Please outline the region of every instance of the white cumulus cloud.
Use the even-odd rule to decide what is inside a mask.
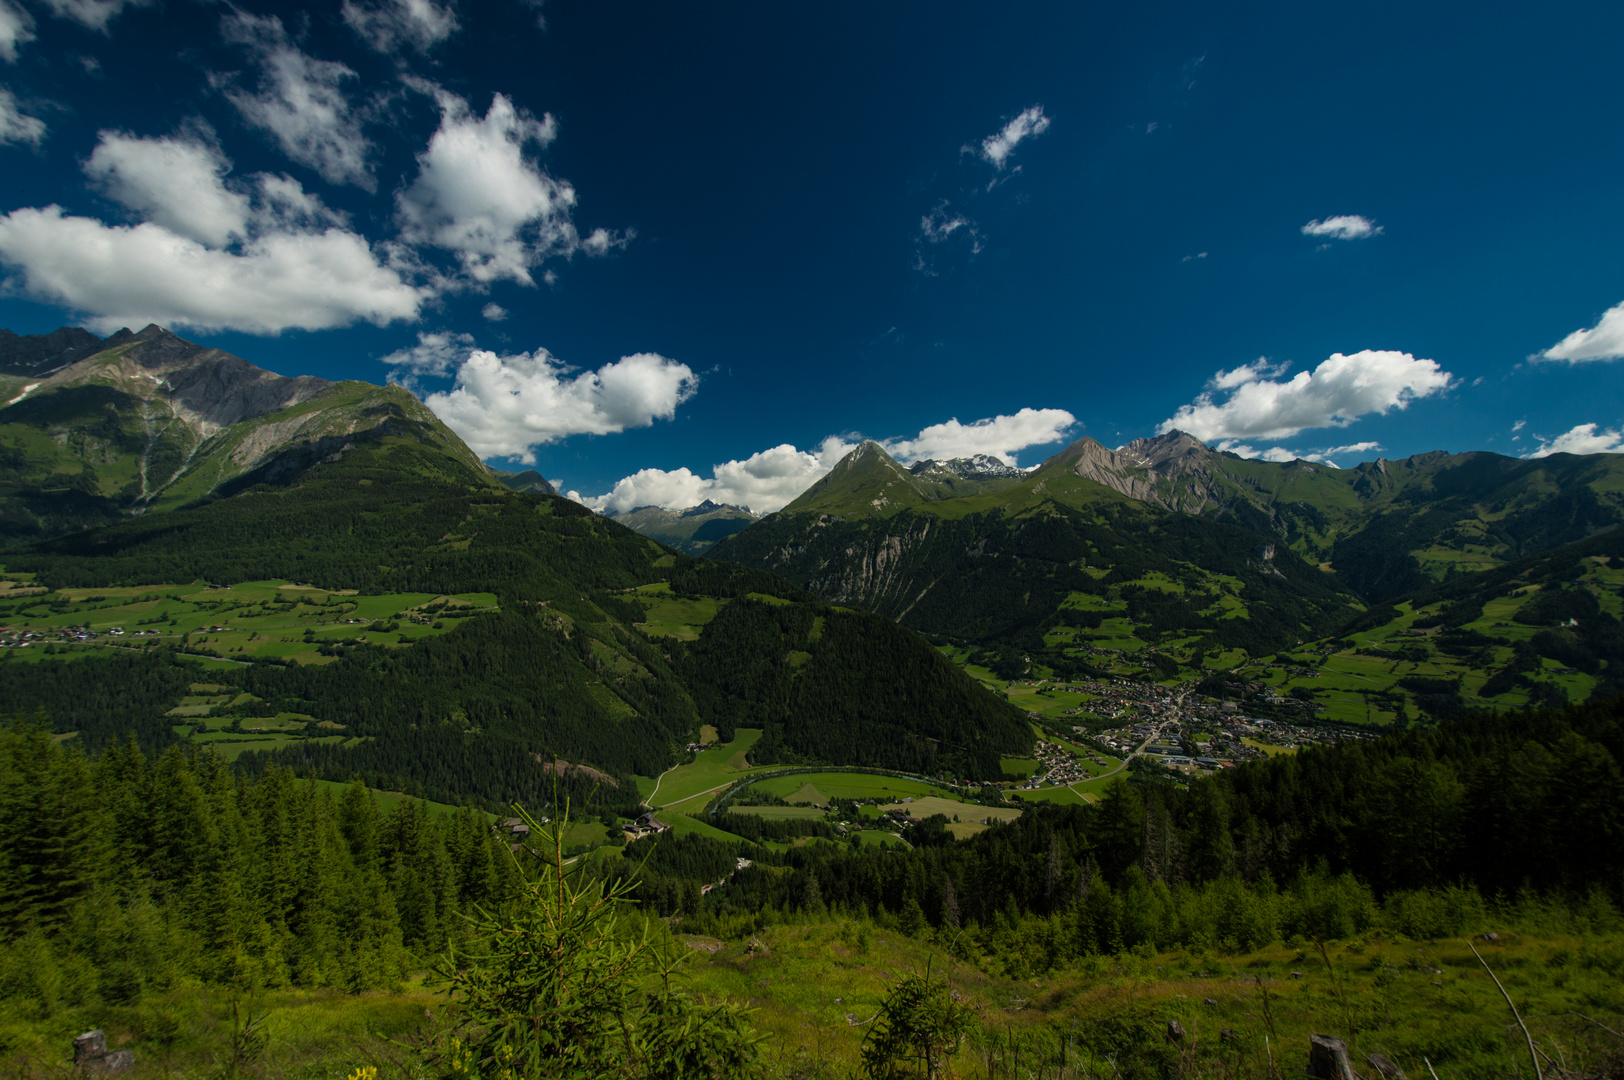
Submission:
[[[570,217],[578,198],[572,186],[547,174],[526,152],[531,148],[544,148],[558,135],[552,116],[537,119],[516,108],[508,97],[497,93],[483,119],[471,112],[465,100],[444,91],[436,92],[442,119],[427,148],[418,155],[419,175],[396,199],[403,237],[411,242],[431,245],[454,253],[469,277],[482,284],[505,278],[533,286],[530,269],[549,257],[576,253],[602,254],[626,240],[600,228],[583,241]]]
[[[1259,449],[1238,440],[1226,439],[1218,442],[1215,446],[1216,450],[1235,454],[1240,457],[1250,459],[1258,459],[1274,462],[1289,462],[1300,459],[1298,452],[1278,446]]]
[[[185,138],[140,138],[117,132],[104,131],[84,168],[91,181],[109,197],[153,223],[176,234],[218,248],[246,235],[250,201],[245,194],[228,190],[222,180],[231,167],[219,150],[198,140]]]
[[[256,91],[230,90],[226,96],[249,123],[269,133],[289,158],[313,169],[331,184],[354,184],[369,192],[376,187],[369,161],[372,146],[362,133],[362,120],[342,90],[345,83],[356,78],[355,72],[340,62],[316,59],[299,50],[276,16],[259,17],[236,10],[222,22],[225,38],[247,47],[259,63],[260,77]]]
[[[483,318],[492,322],[498,322],[506,320],[509,314],[507,310],[498,304],[492,302],[484,305],[481,312]]]
[[[541,348],[533,352],[504,357],[485,350],[473,350],[459,368],[452,390],[426,396],[425,403],[482,457],[511,457],[533,465],[535,448],[577,434],[610,434],[672,418],[677,407],[695,392],[699,378],[687,365],[652,353],[636,354],[579,374]]]
[[[741,459],[713,465],[712,478],[704,478],[685,467],[674,470],[645,469],[618,481],[609,494],[584,498],[574,491],[569,496],[597,510],[621,513],[649,504],[678,509],[696,505],[706,500],[745,506],[757,513],[769,513],[782,508],[823,476],[856,445],[837,436],[829,436],[815,450],[803,451],[790,444],[782,444]]]
[[[1624,453],[1624,429],[1603,429],[1596,423],[1579,424],[1566,432],[1550,440],[1540,437],[1539,447],[1525,456],[1529,458],[1543,458],[1560,452],[1578,455],[1604,453]]]
[[[1320,452],[1326,455],[1347,455],[1362,454],[1383,449],[1382,445],[1375,441],[1363,441],[1351,444],[1326,448]]]
[[[127,7],[144,7],[149,5],[153,0],[45,0],[45,4],[56,16],[73,20],[90,29],[106,33],[109,22]]]
[[[945,459],[986,454],[1014,465],[1018,451],[1028,446],[1049,444],[1061,440],[1076,423],[1075,417],[1065,410],[1024,408],[1014,415],[1001,415],[964,424],[956,419],[925,427],[914,438],[890,440],[884,443],[888,451],[903,462],[912,462],[929,458]]]
[[[26,143],[37,147],[45,139],[46,125],[40,120],[21,111],[12,92],[0,87],[0,145],[11,143]]]
[[[759,514],[777,512],[821,478],[859,444],[856,438],[830,435],[813,450],[801,450],[791,444],[782,444],[744,458],[714,465],[709,479],[685,467],[674,470],[644,469],[618,481],[608,494],[586,497],[572,491],[568,495],[599,511],[620,513],[648,505],[682,509],[707,500],[745,506]],[[998,416],[966,424],[953,420],[925,427],[915,437],[884,440],[883,445],[903,463],[932,458],[966,457],[981,454],[1000,457],[1012,465],[1019,450],[1059,440],[1076,420],[1064,410],[1024,408],[1012,416]]]
[[[1624,356],[1624,302],[1607,310],[1593,327],[1574,331],[1555,345],[1536,355],[1535,359],[1562,361],[1573,363],[1614,360]]]
[[[475,340],[471,334],[446,331],[434,332],[419,332],[417,345],[396,351],[381,358],[382,363],[405,371],[405,381],[411,382],[420,376],[447,376],[457,364],[468,358],[473,351]]]
[[[1051,126],[1051,118],[1045,115],[1041,105],[1036,105],[1022,111],[997,132],[984,138],[980,145],[980,156],[1000,170],[1004,169],[1008,159],[1019,144],[1026,139],[1042,134]]]
[[[454,3],[436,3],[432,0],[385,0],[381,2],[361,3],[345,0],[341,9],[344,20],[367,44],[380,53],[393,54],[404,46],[424,54],[454,34],[459,28]]]
[[[1371,219],[1361,215],[1335,215],[1322,220],[1312,220],[1301,227],[1301,233],[1306,236],[1338,240],[1354,240],[1367,238],[1384,233],[1384,228],[1378,225]]]
[[[33,20],[27,11],[5,0],[0,0],[0,59],[12,64],[17,60],[19,46],[34,39]]]
[[[103,331],[150,322],[271,335],[286,329],[326,329],[366,321],[379,325],[415,318],[430,294],[381,261],[365,239],[343,227],[340,218],[291,178],[258,173],[233,191],[223,181],[230,164],[211,147],[183,138],[140,139],[106,131],[85,167],[93,181],[144,220],[134,225],[109,225],[89,217],[68,215],[61,207],[22,208],[0,217],[0,264],[14,272],[9,284],[34,299],[85,312],[91,328]]]
[[[1179,429],[1203,440],[1286,439],[1306,429],[1347,426],[1363,415],[1405,409],[1411,401],[1442,393],[1451,386],[1452,376],[1433,361],[1389,350],[1363,350],[1352,355],[1334,354],[1310,373],[1305,371],[1285,381],[1264,377],[1256,365],[1247,365],[1231,373],[1220,372],[1213,382],[1214,391],[1229,391],[1221,402],[1210,390],[1158,426],[1158,433]]]
[[[1299,460],[1323,464],[1333,468],[1341,468],[1332,456],[1360,454],[1382,449],[1378,442],[1367,441],[1313,451],[1301,452],[1280,446],[1259,449],[1235,439],[1227,439],[1218,441],[1214,448],[1220,451],[1233,453],[1243,458],[1263,460],[1278,463],[1289,463]]]

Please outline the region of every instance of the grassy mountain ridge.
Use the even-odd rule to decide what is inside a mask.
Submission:
[[[1237,608],[1205,615],[1206,602],[1184,611],[1184,629],[1266,652],[1324,635],[1358,610],[1357,601],[1326,576],[1268,537],[1238,526],[1185,515],[1158,513],[1093,480],[1077,475],[1065,460],[1053,461],[999,490],[955,498],[879,507],[849,480],[867,474],[886,477],[888,492],[897,490],[875,445],[864,462],[843,474],[840,489],[845,506],[869,505],[876,511],[850,520],[820,509],[832,500],[809,500],[811,511],[787,507],[717,546],[714,557],[776,572],[828,599],[884,613],[919,631],[968,642],[1032,640],[1083,597],[1100,596],[1153,572],[1171,581],[1188,578],[1200,592],[1245,591],[1244,621],[1236,622]],[[1220,584],[1212,575],[1227,576],[1233,584]]]
[[[153,325],[136,334],[121,330],[94,352],[41,377],[0,376],[0,526],[0,543],[24,543],[182,506],[298,472],[361,441],[383,438],[397,430],[409,430],[413,439],[429,439],[480,475],[485,467],[421,402],[403,388],[275,375],[223,351],[199,347]]]
[[[1624,454],[1556,455],[1530,461],[1482,451],[1453,454],[1435,451],[1399,460],[1380,459],[1345,470],[1310,461],[1270,462],[1213,450],[1191,436],[1176,431],[1111,451],[1091,439],[1080,440],[1045,463],[1042,472],[1061,468],[1160,509],[1217,518],[1277,536],[1310,562],[1328,564],[1350,588],[1371,600],[1397,596],[1453,574],[1477,570],[1555,548],[1624,521]]]

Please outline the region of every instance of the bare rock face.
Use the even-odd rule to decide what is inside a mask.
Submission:
[[[1081,439],[1052,459],[1067,464],[1076,475],[1097,482],[1134,500],[1181,512],[1198,514],[1221,501],[1214,490],[1209,471],[1214,452],[1197,438],[1177,430],[1154,438],[1135,440],[1114,451],[1090,438]]]
[[[102,344],[102,351],[130,343],[124,355],[141,373],[160,378],[172,407],[192,421],[206,436],[246,419],[265,415],[307,400],[336,385],[330,381],[310,376],[286,377],[262,369],[230,353],[189,342],[154,324],[135,335],[124,329]]]

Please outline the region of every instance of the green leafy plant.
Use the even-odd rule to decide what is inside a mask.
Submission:
[[[956,999],[946,979],[933,979],[928,968],[924,975],[910,974],[900,981],[885,999],[859,1051],[863,1076],[878,1080],[901,1080],[915,1078],[937,1080],[944,1066],[958,1051],[963,1037],[970,1025],[970,1010]]]
[[[567,804],[559,820],[545,827],[516,805],[515,813],[541,840],[543,850],[522,849],[523,880],[514,899],[494,912],[481,908],[472,919],[475,945],[465,950],[453,947],[439,966],[454,1005],[455,1029],[430,1054],[445,1076],[483,1080],[539,1080],[543,1078],[633,1077],[663,1080],[754,1076],[758,1043],[744,1010],[726,1003],[710,1004],[672,988],[671,978],[680,964],[645,920],[627,918],[634,880],[592,876],[582,861],[572,866],[563,841],[570,823]]]

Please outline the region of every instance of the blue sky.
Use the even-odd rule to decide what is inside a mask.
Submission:
[[[987,451],[1031,465],[1082,434],[1112,446],[1177,426],[1244,454],[1320,456],[1341,465],[1432,450],[1624,450],[1624,281],[1618,88],[1610,54],[1624,17],[1617,5],[1559,5],[1497,16],[1478,5],[911,4],[823,6],[335,0],[302,7],[114,0],[0,0],[0,325],[21,332],[155,322],[283,373],[406,382],[493,463],[534,467],[603,507],[712,498],[775,509],[863,436],[884,440],[903,460]]]

